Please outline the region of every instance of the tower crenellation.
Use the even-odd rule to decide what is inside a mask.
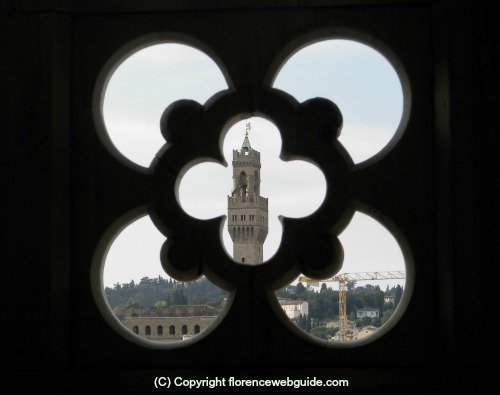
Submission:
[[[233,257],[237,262],[255,264],[263,262],[263,245],[268,233],[268,199],[260,196],[261,165],[260,158],[260,153],[251,147],[248,135],[250,126],[247,122],[247,131],[242,146],[240,150],[233,150],[233,185],[232,192],[228,199],[228,230],[233,241]]]

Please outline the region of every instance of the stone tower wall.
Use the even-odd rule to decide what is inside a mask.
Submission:
[[[233,192],[235,191],[243,184],[241,178],[242,173],[244,173],[247,188],[244,194],[249,196],[260,195],[260,170],[261,166],[260,161],[260,153],[252,149],[246,153],[241,153],[237,150],[233,150],[233,159],[232,163],[233,169]],[[244,201],[244,197],[240,192],[235,195],[238,196]]]
[[[259,263],[263,262],[263,248],[262,244],[258,243],[234,243],[233,252],[233,259],[241,263]]]
[[[256,264],[263,262],[263,244],[268,234],[268,199],[260,196],[260,153],[251,148],[248,152],[233,151],[233,188],[232,195],[228,197],[228,230],[233,241],[233,259],[242,263]]]

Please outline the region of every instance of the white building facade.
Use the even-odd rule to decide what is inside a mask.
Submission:
[[[308,310],[308,302],[299,300],[294,300],[279,298],[279,302],[282,308],[288,317],[293,320],[300,318],[300,315],[304,316],[309,315]]]
[[[357,319],[361,319],[365,317],[373,318],[377,318],[380,316],[380,312],[378,308],[365,308],[361,309],[357,309],[356,312],[356,317]]]

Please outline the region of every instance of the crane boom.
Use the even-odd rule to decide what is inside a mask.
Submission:
[[[383,280],[388,280],[405,279],[406,275],[405,272],[399,271],[386,271],[382,272],[365,272],[349,273],[345,273],[332,277],[331,279],[323,280],[321,281],[338,281],[342,278],[348,281],[360,281]]]
[[[300,282],[314,283],[323,282],[339,282],[339,337],[340,341],[347,341],[347,331],[348,327],[347,322],[347,317],[346,292],[348,283],[354,283],[360,281],[396,280],[401,279],[406,279],[406,273],[402,271],[385,271],[381,272],[368,272],[344,273],[322,280],[313,279],[303,276],[298,277]]]

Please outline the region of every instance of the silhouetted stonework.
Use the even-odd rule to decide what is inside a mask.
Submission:
[[[5,191],[8,201],[5,250],[4,279],[22,279],[22,293],[18,281],[4,281],[4,295],[16,295],[14,303],[3,303],[3,316],[12,317],[4,327],[11,338],[3,344],[3,384],[17,393],[62,392],[121,394],[152,392],[152,366],[167,372],[180,371],[186,378],[225,376],[268,378],[274,373],[278,377],[350,378],[351,386],[343,392],[384,394],[485,392],[494,381],[490,360],[495,357],[475,319],[463,319],[459,308],[474,309],[474,317],[487,317],[496,276],[482,276],[480,284],[470,293],[471,273],[491,272],[499,225],[494,212],[499,197],[492,189],[498,174],[498,58],[498,17],[493,2],[477,1],[338,0],[304,1],[207,1],[53,0],[1,2],[3,89],[2,114],[6,120]],[[338,37],[359,41],[381,51],[393,64],[412,89],[405,91],[405,113],[395,139],[379,156],[353,168],[354,177],[348,187],[353,193],[352,204],[368,213],[383,213],[404,235],[415,270],[414,292],[407,310],[396,326],[372,343],[341,351],[302,338],[269,307],[268,285],[277,279],[275,271],[245,270],[223,271],[224,265],[207,260],[204,265],[217,282],[236,286],[231,308],[222,322],[205,340],[174,350],[151,350],[121,339],[121,331],[115,332],[104,301],[92,296],[92,285],[101,284],[102,267],[89,277],[102,235],[108,246],[118,230],[138,217],[137,205],[149,202],[148,172],[134,170],[110,148],[109,137],[98,137],[100,114],[100,70],[113,70],[129,54],[154,43],[180,41],[213,55],[231,83],[226,96],[242,90],[243,104],[231,97],[216,109],[228,115],[196,125],[202,138],[211,127],[219,131],[238,114],[263,114],[277,124],[283,139],[282,158],[291,160],[307,148],[311,159],[334,142],[321,126],[309,129],[307,134],[294,132],[306,118],[322,120],[300,103],[288,105],[301,111],[296,117],[268,101],[273,79],[290,56],[306,44]],[[316,231],[321,219],[335,215],[329,197],[342,181],[329,175],[334,170],[325,172],[328,193],[322,208],[308,220],[310,232]],[[294,243],[282,244],[273,261],[301,273]],[[220,158],[219,135],[215,136],[191,157]],[[168,164],[175,181],[185,163],[175,156]],[[36,308],[19,315],[19,306],[31,306],[35,300]],[[247,389],[256,395],[270,392],[265,387]],[[188,115],[194,122],[204,118],[204,111]],[[168,394],[186,394],[185,388],[170,388]],[[221,261],[227,257],[214,246],[212,253]],[[200,221],[195,228],[202,230],[210,221]],[[173,135],[169,145],[187,135]],[[302,248],[309,234],[299,234]],[[324,144],[316,144],[316,128]],[[178,205],[173,195],[166,205]],[[283,387],[274,392],[292,392]]]

